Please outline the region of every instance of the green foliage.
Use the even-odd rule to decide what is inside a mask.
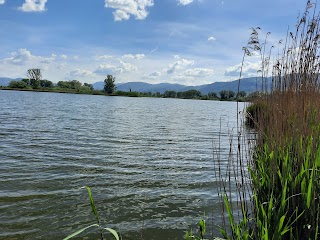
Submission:
[[[53,88],[53,82],[52,82],[48,80],[41,80],[40,79],[39,84],[41,88]]]
[[[140,97],[141,95],[137,92],[129,92],[121,91],[117,91],[115,92],[111,95],[120,96],[135,97]]]
[[[201,219],[198,224],[198,229],[200,236],[195,236],[192,231],[192,229],[190,229],[190,232],[186,231],[185,238],[185,239],[190,240],[200,240],[204,239],[204,236],[206,232],[206,227],[205,220],[203,219]]]
[[[232,100],[230,99],[234,98],[235,94],[235,92],[231,91],[223,90],[219,92],[220,96],[220,99],[223,100]]]
[[[164,93],[164,97],[167,98],[176,98],[177,96],[177,92],[175,91],[165,91]]]
[[[218,94],[215,92],[209,92],[208,95],[208,97],[214,99],[218,99]]]
[[[88,83],[84,83],[84,87],[86,87],[90,90],[93,91],[94,89],[93,85]]]
[[[8,86],[10,88],[14,88],[23,89],[27,87],[27,84],[23,81],[11,81]]]
[[[104,92],[108,94],[112,94],[116,89],[115,82],[115,77],[111,75],[107,75],[107,77],[104,81]]]
[[[58,87],[66,89],[71,89],[79,91],[81,89],[82,85],[82,83],[77,80],[72,80],[70,81],[59,81],[57,84]]]
[[[245,98],[247,94],[245,91],[239,91],[241,92],[237,93],[237,98]]]
[[[255,102],[250,104],[246,109],[246,117],[245,121],[246,125],[247,125],[253,128],[254,127],[256,126],[259,120],[259,117],[267,117],[267,112],[268,114],[266,102],[265,103],[261,101],[255,101]]]
[[[83,228],[75,232],[63,239],[63,240],[67,240],[73,237],[78,235],[86,230],[90,228],[97,227],[100,231],[101,236],[101,240],[103,240],[103,230],[106,230],[112,234],[116,240],[119,240],[119,237],[116,231],[110,228],[105,228],[101,227],[100,222],[99,216],[95,205],[90,187],[86,186],[83,188],[86,188],[88,193],[91,207],[92,212],[96,219],[97,224],[93,224]]]

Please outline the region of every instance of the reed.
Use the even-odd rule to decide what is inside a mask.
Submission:
[[[260,73],[262,82],[260,93],[249,106],[247,116],[247,122],[255,127],[254,135],[245,133],[244,120],[240,119],[235,138],[237,147],[230,146],[231,156],[227,172],[223,172],[220,167],[216,170],[217,176],[221,181],[220,193],[223,204],[223,220],[225,224],[221,228],[222,235],[228,239],[319,239],[320,189],[320,85],[319,77],[320,67],[319,55],[320,27],[320,18],[315,4],[308,0],[305,10],[298,20],[295,31],[288,33],[282,50],[273,64],[272,71],[272,81],[268,82],[267,77],[271,68],[272,47],[267,51],[267,36],[262,42],[259,38],[259,28],[253,29],[248,46],[244,48],[244,54],[250,54],[252,50],[260,52],[262,65]],[[231,194],[233,188],[236,194]],[[232,186],[232,179],[235,186]]]

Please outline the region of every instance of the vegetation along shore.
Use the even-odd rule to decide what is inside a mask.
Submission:
[[[104,82],[104,90],[95,90],[92,84],[86,83],[82,84],[79,80],[60,81],[56,84],[49,80],[42,79],[41,73],[40,69],[30,69],[26,72],[28,77],[20,80],[13,80],[6,86],[1,86],[0,89],[3,90],[31,91],[40,92],[50,92],[67,93],[82,94],[101,95],[116,96],[139,97],[173,98],[188,99],[210,100],[231,101],[248,101],[253,98],[256,93],[248,93],[244,91],[240,91],[237,93],[231,90],[222,90],[218,92],[210,92],[207,94],[203,94],[198,90],[192,89],[185,91],[179,92],[172,90],[167,90],[162,93],[158,92],[153,93],[151,92],[143,92],[131,91],[131,89],[128,91],[117,90],[115,84],[115,77],[111,75],[108,75]],[[37,72],[37,74],[30,75],[30,72]]]
[[[273,64],[270,59],[272,45],[268,51],[267,44],[269,33],[261,39],[260,34],[260,28],[253,28],[248,44],[244,49],[244,56],[249,55],[254,51],[258,52],[262,57],[261,78],[265,79],[272,67],[272,78],[271,91],[267,91],[267,85],[261,85],[262,90],[247,108],[247,115],[239,124],[235,138],[236,146],[235,155],[230,156],[230,167],[226,173],[217,167],[217,177],[221,179],[220,191],[223,208],[225,225],[221,229],[222,235],[228,239],[319,239],[320,191],[320,87],[319,77],[320,67],[319,57],[320,19],[315,4],[308,1],[305,11],[298,20],[295,31],[289,31],[280,56]],[[248,135],[244,130],[246,123],[254,128],[253,133]],[[230,194],[233,186],[237,191],[236,197]],[[227,180],[235,179],[235,187]],[[234,150],[230,146],[230,153]]]

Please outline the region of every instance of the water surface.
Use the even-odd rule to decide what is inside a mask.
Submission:
[[[149,240],[182,239],[185,232],[190,226],[194,226],[205,211],[208,226],[214,224],[210,229],[215,236],[219,235],[216,225],[220,223],[219,199],[217,195],[217,182],[214,176],[214,165],[212,149],[220,133],[221,156],[227,154],[229,148],[228,133],[236,124],[236,103],[229,102],[149,98],[132,98],[33,92],[0,91],[0,221],[0,239],[61,239],[75,231],[95,221],[92,214],[87,194],[81,186],[90,186],[104,226],[114,228],[121,232],[123,239],[145,239]],[[90,232],[82,235],[80,239],[98,239],[99,235]]]

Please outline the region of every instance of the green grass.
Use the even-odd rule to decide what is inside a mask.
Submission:
[[[93,224],[90,225],[80,229],[75,232],[71,234],[62,240],[67,240],[72,238],[78,235],[91,228],[98,228],[99,232],[100,232],[101,240],[104,240],[103,231],[107,231],[111,233],[114,237],[117,240],[119,240],[119,237],[116,231],[110,228],[106,228],[101,226],[99,217],[98,212],[95,205],[90,187],[85,186],[84,188],[86,188],[88,193],[91,207],[92,212],[95,218],[97,223]]]

